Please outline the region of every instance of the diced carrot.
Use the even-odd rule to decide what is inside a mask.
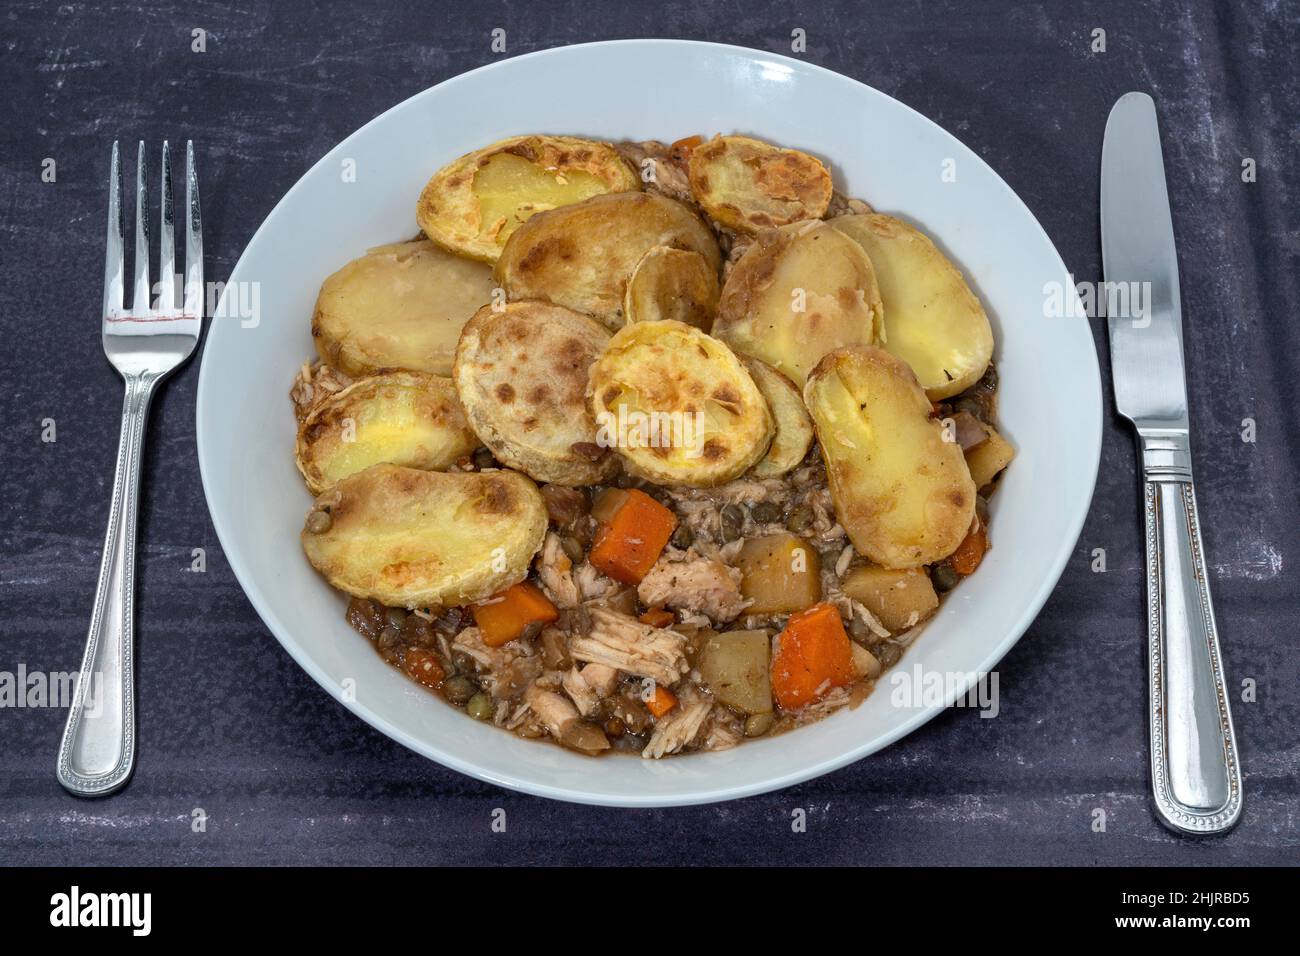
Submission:
[[[588,557],[591,564],[604,574],[623,584],[637,585],[654,565],[676,529],[677,519],[671,510],[640,490],[632,489],[627,491],[626,497],[608,521],[600,526]]]
[[[485,602],[473,605],[471,609],[476,624],[480,630],[484,644],[490,647],[497,647],[518,638],[528,625],[535,623],[547,624],[556,620],[559,615],[557,608],[538,588],[527,582],[521,582]]]
[[[676,696],[668,689],[660,685],[656,685],[653,693],[645,703],[647,708],[655,718],[660,718],[673,709],[678,702]]]
[[[651,608],[639,616],[638,620],[642,623],[658,628],[664,628],[669,626],[674,623],[676,619],[673,613],[663,608]]]
[[[949,558],[948,562],[954,571],[964,576],[972,574],[976,570],[988,548],[987,536],[983,523],[977,519],[972,529]]]
[[[437,687],[445,677],[444,669],[436,654],[428,649],[412,646],[406,652],[403,667],[408,676],[427,687]]]
[[[791,616],[777,640],[771,667],[771,684],[777,703],[784,710],[794,710],[819,700],[835,687],[846,685],[854,679],[850,643],[838,610],[834,605],[823,603]]]

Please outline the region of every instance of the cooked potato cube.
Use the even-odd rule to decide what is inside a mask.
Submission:
[[[800,464],[806,455],[814,437],[813,426],[798,388],[787,377],[760,360],[742,355],[741,360],[767,401],[775,423],[775,433],[766,455],[751,471],[754,476],[760,478],[773,478],[785,474]]]
[[[770,670],[771,634],[764,630],[742,630],[709,635],[703,642],[697,655],[697,665],[704,683],[718,701],[748,714],[768,713],[773,710]]]
[[[744,609],[746,614],[791,614],[809,607],[821,600],[820,558],[818,552],[802,538],[792,534],[776,534],[747,540],[735,560],[743,575],[741,589],[742,597],[753,602]]]
[[[597,428],[586,399],[589,368],[606,347],[611,335],[598,321],[570,310],[541,302],[521,302],[481,309],[464,328],[456,355],[453,379],[472,428],[501,463],[522,471],[538,481],[574,486],[601,483],[613,478],[619,466],[616,454],[597,445]]]
[[[612,331],[625,325],[624,300],[627,283],[635,268],[649,250],[662,245],[699,253],[716,275],[721,266],[721,254],[712,231],[687,206],[655,193],[626,192],[600,196],[535,215],[512,235],[498,261],[495,274],[511,300],[533,299],[549,302],[597,317]]]
[[[882,308],[871,261],[859,245],[824,222],[799,223],[760,234],[734,266],[723,288],[712,332],[738,352],[761,359],[790,378],[799,388],[821,357],[836,347],[876,343],[882,327]]]
[[[495,263],[511,234],[533,214],[582,201],[592,196],[642,188],[637,174],[609,144],[570,137],[529,135],[509,138],[468,154],[436,172],[422,192],[417,208],[417,222],[431,240],[460,255]]]
[[[945,440],[942,425],[931,417],[932,406],[906,362],[878,348],[859,347],[828,353],[809,378],[804,394],[821,446],[836,514],[858,552],[885,568],[911,568],[933,563],[951,554],[965,537],[974,515],[976,490],[959,445]]]
[[[449,376],[458,339],[464,325],[477,309],[490,301],[494,282],[489,267],[453,255],[425,240],[377,247],[324,280],[312,320],[312,332],[321,361],[355,378],[397,368]]]
[[[712,326],[720,292],[717,268],[706,257],[697,252],[665,246],[655,246],[646,252],[634,269],[627,284],[624,305],[625,322],[650,321],[669,319],[680,321],[708,332]]]
[[[775,426],[766,401],[743,365],[725,344],[693,327],[680,322],[667,320],[630,324],[615,334],[601,358],[592,366],[588,395],[600,432],[600,445],[615,448],[630,472],[658,484],[706,487],[729,481],[752,467],[767,451]]]
[[[336,589],[398,608],[460,606],[492,596],[524,578],[547,530],[547,512],[540,493],[531,480],[514,471],[432,472],[381,463],[339,481],[316,500],[300,539],[310,562]]]
[[[478,439],[468,424],[450,379],[421,372],[397,372],[360,379],[316,405],[299,428],[295,459],[312,493],[318,495],[335,482],[381,461],[426,470],[443,470],[479,446]]]
[[[830,225],[861,244],[873,263],[884,307],[884,348],[909,364],[932,401],[958,394],[978,381],[991,360],[993,345],[991,326],[983,307],[958,270],[924,234],[894,217],[875,213],[835,218]]]
[[[726,227],[747,233],[823,216],[829,206],[833,189],[830,173],[818,159],[797,150],[779,148],[755,139],[741,136],[718,136],[690,150],[689,177],[692,193],[709,215]]]
[[[989,434],[986,440],[968,449],[966,453],[966,461],[976,488],[980,489],[989,484],[1014,458],[1015,450],[999,433],[990,426],[985,426]]]
[[[842,589],[848,596],[864,605],[892,633],[899,633],[925,620],[937,609],[939,601],[928,574],[923,569],[915,568],[898,570],[872,566],[862,566],[851,570],[842,583]]]

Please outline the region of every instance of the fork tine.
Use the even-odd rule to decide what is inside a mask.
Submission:
[[[164,139],[162,150],[160,237],[159,286],[159,300],[160,312],[169,313],[176,309],[175,286],[175,259],[173,193],[169,143]]]
[[[147,188],[147,166],[144,141],[140,141],[138,147],[136,202],[135,209],[135,249],[134,260],[135,282],[131,309],[134,314],[147,313],[151,307],[151,297],[149,259],[149,226]]]
[[[107,231],[103,309],[105,316],[121,311],[123,306],[124,284],[124,224],[121,206],[121,178],[119,146],[115,140],[112,150],[109,190],[109,205]]]
[[[199,191],[193,142],[187,140],[186,153],[186,202],[187,216],[186,239],[186,278],[184,314],[191,317],[202,318],[204,306],[203,263],[203,249]]]

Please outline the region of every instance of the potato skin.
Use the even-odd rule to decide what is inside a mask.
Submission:
[[[973,385],[984,373],[992,357],[993,337],[987,314],[956,266],[921,232],[892,216],[875,213],[838,217],[829,224],[861,245],[873,263],[884,307],[884,348],[909,363],[930,399],[935,401],[958,394]]]
[[[626,323],[667,319],[680,321],[708,332],[712,326],[720,293],[720,284],[716,268],[700,253],[666,246],[655,246],[648,250],[634,268],[628,281],[624,298],[624,319]]]
[[[741,136],[717,136],[690,151],[689,176],[692,194],[711,217],[728,228],[745,233],[786,225],[801,220],[818,219],[826,213],[833,191],[830,173],[815,157],[797,150],[780,148],[758,140]]]
[[[602,425],[601,444],[615,447],[629,472],[659,484],[710,487],[733,479],[753,466],[766,453],[776,426],[761,392],[737,357],[724,343],[683,322],[665,321],[632,323],[615,334],[601,358],[592,366],[588,394],[595,420]],[[663,416],[658,436],[642,436],[650,441],[631,441],[618,430],[619,417],[633,425],[626,431],[635,439],[636,416]]]
[[[895,569],[919,567],[951,555],[967,534],[974,516],[976,491],[959,444],[944,440],[942,425],[931,418],[931,405],[906,363],[882,349],[862,346],[835,350],[824,357],[809,377],[803,393],[821,446],[836,514],[856,549],[879,566]]]
[[[812,220],[761,233],[734,266],[723,288],[713,332],[737,351],[765,361],[801,387],[807,375],[824,354],[837,347],[878,343],[883,313],[872,264],[859,245],[825,223]]]
[[[533,299],[551,302],[598,318],[613,332],[625,325],[624,299],[628,278],[647,251],[658,245],[699,252],[716,275],[721,265],[721,254],[713,233],[695,213],[682,204],[652,192],[625,192],[593,197],[582,202],[536,214],[514,232],[497,262],[495,275],[511,300]]]
[[[453,379],[472,428],[500,462],[525,473],[536,480],[571,486],[602,483],[612,479],[620,466],[616,455],[607,450],[597,456],[597,428],[586,398],[589,370],[610,340],[610,333],[595,319],[549,303],[529,301],[509,303],[499,311],[490,306],[480,310],[465,327],[457,351]]]
[[[331,520],[327,530],[315,534],[305,527],[300,539],[310,563],[335,587],[349,594],[405,608],[460,606],[490,596],[523,579],[546,534],[547,515],[541,494],[531,480],[513,471],[432,472],[379,463],[340,481],[317,499],[312,511],[327,511]]]
[[[460,329],[475,311],[490,300],[495,283],[487,266],[454,256],[425,240],[376,247],[326,278],[319,293],[312,322],[312,333],[320,360],[352,377],[360,377],[391,369],[405,369],[449,376]]]
[[[767,453],[750,472],[756,478],[775,478],[787,473],[800,464],[806,455],[814,437],[813,425],[799,390],[787,377],[760,360],[741,355],[741,360],[766,400],[775,422],[775,433]]]
[[[471,430],[450,379],[421,372],[400,371],[360,379],[316,405],[298,428],[295,459],[311,493],[320,495],[336,481],[376,463],[385,462],[427,470],[443,470],[478,447],[478,438]]]
[[[423,191],[417,205],[417,222],[430,239],[456,254],[490,263],[496,262],[511,232],[535,213],[605,193],[641,190],[640,178],[609,143],[563,136],[526,135],[507,138],[465,155],[435,173]]]

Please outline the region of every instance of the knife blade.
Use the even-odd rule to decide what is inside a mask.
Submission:
[[[1107,121],[1101,169],[1101,222],[1105,294],[1116,408],[1135,425],[1142,467],[1147,585],[1149,695],[1148,720],[1151,748],[1151,784],[1158,817],[1169,828],[1188,834],[1214,834],[1233,827],[1241,815],[1243,798],[1240,768],[1211,596],[1192,473],[1177,256],[1154,101],[1143,93],[1128,93],[1115,104]]]

